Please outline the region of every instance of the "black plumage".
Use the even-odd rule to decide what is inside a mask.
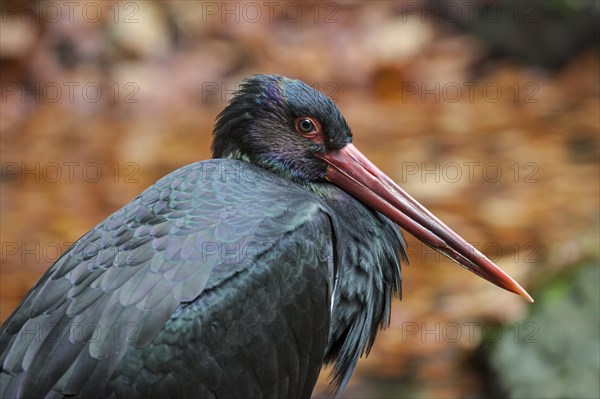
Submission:
[[[287,166],[261,150],[230,144],[253,128],[254,117],[266,117],[264,132],[276,136],[278,125],[270,119],[271,110],[257,102],[251,105],[257,114],[246,115],[238,104],[249,100],[247,95],[282,97],[280,77],[259,77],[248,83],[220,118],[215,133],[215,156],[246,159],[248,155],[264,158],[251,160],[271,171],[240,160],[222,159],[193,163],[166,176],[82,237],[46,272],[2,328],[0,390],[2,397],[78,396],[83,397],[309,397],[324,359],[335,363],[336,383],[346,382],[360,354],[371,346],[378,327],[387,323],[392,293],[400,289],[398,252],[403,246],[397,226],[329,183],[285,179],[279,169]],[[293,99],[296,110],[285,109],[283,102],[268,102],[282,110],[280,122],[284,122],[288,112],[328,111],[312,103],[302,111],[304,97]],[[358,232],[346,213],[366,221],[367,234]],[[321,95],[316,99],[337,112],[330,100]],[[313,90],[291,80],[309,95]],[[350,274],[357,276],[352,284],[344,284]],[[235,117],[240,111],[248,126]],[[285,137],[280,137],[280,146],[286,146]]]
[[[213,145],[214,159],[185,166],[164,177],[78,240],[40,279],[0,331],[0,395],[4,398],[63,397],[192,398],[240,397],[309,398],[323,363],[333,363],[333,387],[344,388],[360,356],[368,352],[379,329],[388,325],[392,298],[400,292],[400,260],[405,257],[404,242],[396,223],[471,270],[502,287],[526,296],[520,286],[488,261],[473,257],[463,242],[366,160],[351,144],[352,134],[341,113],[330,99],[298,81],[276,76],[260,75],[247,80],[216,122]]]

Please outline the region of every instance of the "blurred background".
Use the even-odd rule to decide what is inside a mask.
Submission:
[[[600,398],[599,147],[600,120],[599,7],[597,1],[474,1],[234,2],[166,1],[2,1],[1,6],[0,54],[1,214],[0,321],[4,322],[39,277],[70,244],[163,175],[186,164],[209,157],[213,122],[243,78],[258,73],[275,73],[302,80],[336,100],[353,130],[357,147],[404,188],[519,281],[537,301],[532,305],[477,278],[407,236],[411,264],[403,268],[403,300],[394,303],[391,326],[380,334],[369,357],[362,359],[342,398],[533,398]],[[325,369],[314,396],[325,397],[329,394]]]

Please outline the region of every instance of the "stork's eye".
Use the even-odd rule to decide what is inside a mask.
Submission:
[[[323,143],[324,141],[323,133],[321,125],[318,120],[312,117],[306,116],[302,116],[295,119],[295,128],[298,133],[302,136],[316,143]]]
[[[299,130],[304,133],[309,133],[315,130],[316,129],[315,125],[312,120],[308,119],[309,118],[299,119],[298,126]]]

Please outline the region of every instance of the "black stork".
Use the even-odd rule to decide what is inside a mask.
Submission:
[[[45,273],[2,327],[0,354],[0,393],[3,398],[113,397],[130,398],[309,398],[323,364],[333,363],[333,386],[339,390],[347,383],[360,356],[369,352],[379,329],[388,326],[392,297],[401,293],[400,260],[405,259],[404,242],[397,224],[431,247],[490,282],[533,301],[522,287],[401,189],[354,147],[348,125],[333,101],[300,81],[273,75],[260,75],[247,79],[215,123],[212,159],[188,165],[168,174],[83,236]]]

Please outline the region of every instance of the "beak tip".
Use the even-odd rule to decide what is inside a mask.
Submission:
[[[515,288],[516,288],[515,293],[516,293],[524,298],[527,302],[532,303],[536,302],[534,300],[528,292],[519,285],[517,284]]]
[[[536,302],[534,300],[529,294],[525,293],[526,295],[523,296],[527,302],[532,303]]]

